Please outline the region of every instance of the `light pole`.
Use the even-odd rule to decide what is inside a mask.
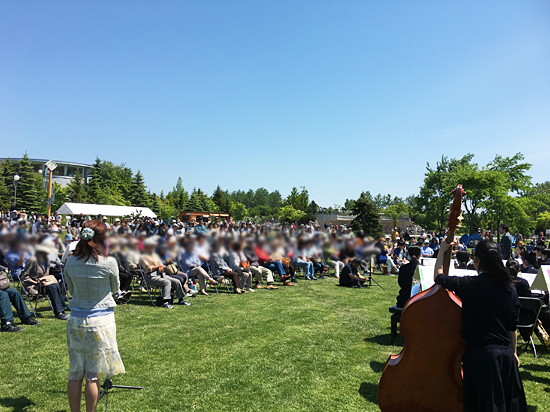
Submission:
[[[14,208],[16,205],[16,196],[17,184],[20,179],[20,176],[16,174],[13,178],[14,190]]]

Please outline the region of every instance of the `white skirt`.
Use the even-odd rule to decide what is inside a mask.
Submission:
[[[108,315],[93,317],[70,317],[67,327],[67,340],[70,362],[68,380],[80,380],[85,379],[90,381],[112,376],[126,372],[119,353],[116,338],[116,327],[114,313]]]

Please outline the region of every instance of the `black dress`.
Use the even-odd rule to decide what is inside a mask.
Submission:
[[[440,275],[435,279],[436,283],[456,293],[462,299],[462,314],[463,318],[462,335],[467,342],[466,349],[463,358],[464,384],[464,411],[487,412],[527,412],[526,399],[517,363],[511,343],[509,332],[516,330],[520,306],[516,289],[500,284],[487,274],[482,273],[475,277],[457,277]]]
[[[414,260],[404,265],[403,264],[399,272],[398,279],[398,283],[400,287],[399,293],[397,297],[396,307],[403,308],[407,300],[410,298],[413,281],[413,277],[417,266],[419,262]]]

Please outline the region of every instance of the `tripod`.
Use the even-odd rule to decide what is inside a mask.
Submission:
[[[373,287],[372,282],[374,282],[376,286],[380,287],[382,290],[386,290],[373,278],[373,272],[374,272],[372,259],[373,258],[369,257],[367,270],[364,271],[364,275],[365,275],[367,279],[368,285],[364,284],[362,285],[365,287]]]
[[[105,406],[105,411],[107,412],[108,402],[109,390],[113,388],[129,389],[133,389],[138,390],[144,389],[147,387],[129,386],[113,385],[111,377],[107,377],[101,386],[102,390],[98,398],[98,403],[102,398],[105,394],[106,401]]]

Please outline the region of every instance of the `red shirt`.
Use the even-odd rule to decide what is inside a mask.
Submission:
[[[266,249],[261,249],[257,246],[256,245],[254,249],[258,257],[259,264],[263,266],[266,262],[270,260],[270,255],[264,250]]]

